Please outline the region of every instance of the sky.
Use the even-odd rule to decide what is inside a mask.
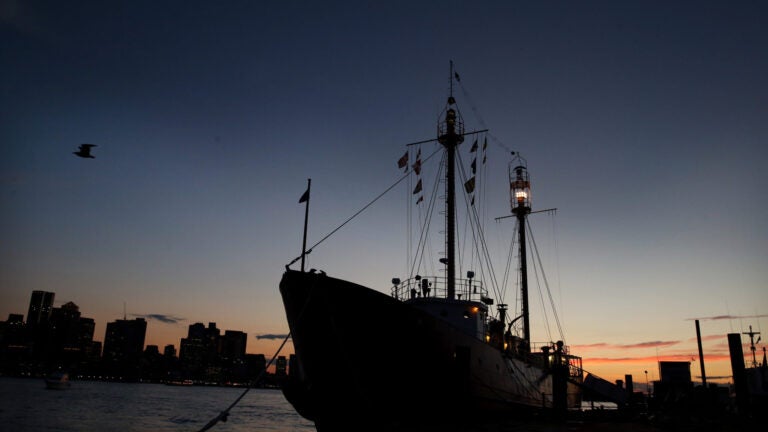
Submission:
[[[692,374],[699,375],[694,318],[701,321],[708,376],[730,376],[726,333],[768,330],[768,85],[768,5],[761,1],[472,1],[413,2],[195,1],[67,2],[6,0],[0,4],[0,317],[26,312],[32,290],[54,291],[57,307],[71,300],[96,322],[95,340],[103,340],[106,323],[125,316],[149,319],[146,344],[178,344],[190,324],[216,322],[219,329],[248,332],[248,352],[272,355],[288,330],[277,286],[286,264],[300,254],[304,209],[297,201],[312,178],[308,244],[317,242],[400,178],[396,163],[409,143],[433,138],[449,90],[450,60],[462,79],[453,91],[468,129],[490,129],[489,167],[500,173],[488,179],[486,217],[509,214],[505,181],[510,149],[521,153],[529,163],[534,209],[557,208],[556,216],[531,215],[531,224],[548,263],[547,275],[568,345],[584,359],[584,369],[606,378],[658,379],[657,360],[692,360]],[[307,265],[388,293],[391,277],[407,277],[409,179],[312,251]],[[539,313],[541,292],[531,300],[533,340],[550,340]],[[489,223],[491,247],[508,246],[512,224]],[[95,159],[81,159],[72,154],[80,143],[93,143]]]

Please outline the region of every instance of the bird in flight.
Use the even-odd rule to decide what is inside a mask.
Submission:
[[[95,158],[91,153],[91,149],[92,147],[96,147],[98,145],[90,144],[81,144],[78,151],[72,153],[82,158]]]

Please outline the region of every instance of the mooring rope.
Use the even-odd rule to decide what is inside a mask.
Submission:
[[[409,170],[398,179],[398,180],[377,196],[371,201],[347,219],[337,227],[306,250],[302,255],[309,255],[313,250],[316,247],[326,240],[367,209],[404,180],[411,175],[412,170]],[[301,254],[292,261],[286,265],[286,269],[303,257]],[[441,150],[438,149],[424,159],[424,163],[425,163]]]
[[[199,432],[203,432],[208,430],[218,423],[220,421],[226,422],[230,411],[253,387],[248,386],[242,394],[230,405],[207,423],[204,427],[199,430]],[[267,370],[272,364],[291,336],[291,333],[289,332],[278,349],[255,381],[257,383],[261,380],[266,373]]]

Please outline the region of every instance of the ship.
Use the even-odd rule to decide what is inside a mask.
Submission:
[[[60,390],[69,389],[71,386],[70,378],[68,373],[59,371],[56,371],[46,376],[45,379],[46,389],[56,390]]]
[[[528,299],[526,221],[531,211],[530,182],[526,160],[513,152],[508,167],[511,214],[506,216],[516,220],[515,244],[519,272],[520,314],[514,317],[504,300],[491,297],[488,286],[472,269],[458,277],[456,197],[474,186],[474,178],[461,177],[457,153],[464,140],[487,130],[469,132],[464,130],[464,122],[453,94],[454,80],[458,77],[451,66],[451,84],[446,106],[438,118],[436,138],[417,143],[436,141],[444,160],[440,174],[446,195],[435,197],[444,204],[445,230],[445,249],[438,276],[413,274],[404,279],[393,278],[388,292],[330,276],[325,271],[305,270],[306,240],[306,215],[300,271],[289,268],[300,258],[287,265],[279,286],[295,353],[289,363],[289,375],[282,387],[284,395],[298,413],[314,423],[319,432],[347,430],[445,430],[447,426],[547,416],[561,418],[581,405],[582,361],[561,341],[532,343]],[[408,151],[397,165],[408,168]],[[309,186],[299,202],[309,201]],[[478,155],[476,139],[471,151]],[[351,249],[351,255],[365,252]],[[422,188],[420,180],[414,192]],[[418,158],[414,170],[422,163]]]

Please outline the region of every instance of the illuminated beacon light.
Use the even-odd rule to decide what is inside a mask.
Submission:
[[[479,310],[480,309],[476,306],[473,306],[471,309],[471,310],[473,313],[477,313]]]
[[[524,191],[515,191],[515,196],[518,201],[522,201],[526,199],[527,199],[527,193]]]

